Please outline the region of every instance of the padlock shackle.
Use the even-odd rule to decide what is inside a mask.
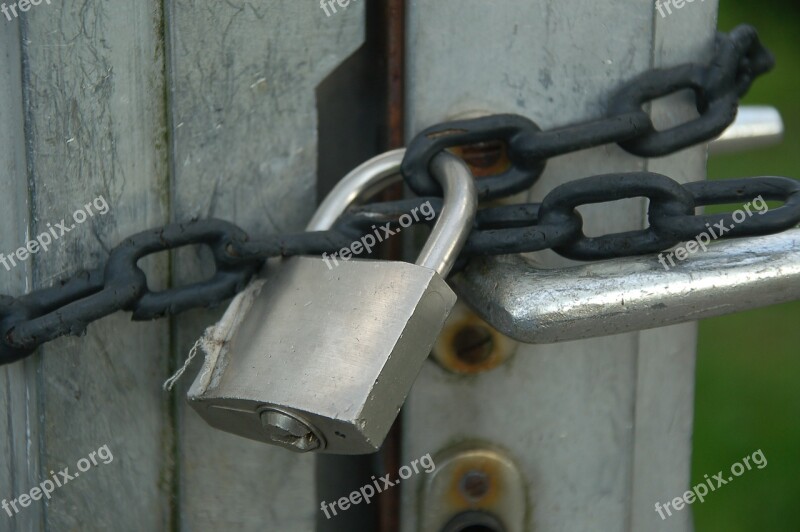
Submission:
[[[415,264],[434,270],[445,279],[449,274],[472,229],[477,209],[477,191],[472,173],[467,165],[459,158],[447,152],[441,152],[431,161],[431,174],[442,187],[444,195],[443,209]]]
[[[443,277],[447,277],[471,231],[477,207],[477,193],[472,175],[467,165],[458,158],[446,152],[442,152],[431,161],[431,172],[444,191],[444,206],[439,218],[419,256],[416,264],[436,271]],[[400,181],[400,166],[406,150],[402,148],[383,153],[365,162],[346,175],[325,198],[307,226],[307,231],[322,231],[330,229],[349,206],[361,202],[388,186]]]
[[[383,153],[372,158],[363,163],[344,176],[328,194],[318,208],[306,227],[306,231],[325,231],[331,228],[338,218],[352,205],[360,203],[381,190],[401,180],[400,168],[406,149],[400,148]]]

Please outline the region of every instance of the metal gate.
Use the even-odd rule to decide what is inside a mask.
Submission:
[[[632,0],[499,0],[336,1],[107,0],[78,3],[45,0],[0,25],[0,160],[9,161],[2,179],[1,248],[11,250],[102,196],[110,209],[73,228],[48,250],[0,274],[0,292],[16,295],[47,285],[81,267],[96,263],[126,235],[171,221],[211,216],[230,220],[256,235],[301,230],[313,212],[318,198],[347,168],[435,123],[480,113],[511,112],[531,117],[544,129],[599,116],[612,89],[646,69],[711,58],[718,2],[694,2],[689,14],[661,17],[652,3]],[[43,347],[35,358],[3,368],[0,482],[8,495],[19,494],[105,445],[114,461],[93,468],[49,499],[0,522],[0,530],[270,530],[293,531],[367,529],[380,519],[382,531],[436,530],[448,509],[448,475],[458,475],[458,462],[440,462],[439,485],[422,475],[411,477],[377,505],[333,521],[320,517],[319,504],[371,475],[429,454],[444,461],[455,455],[495,463],[510,495],[492,509],[510,517],[512,530],[691,530],[691,514],[684,511],[663,522],[652,504],[689,486],[696,331],[694,323],[559,344],[503,344],[508,356],[493,369],[464,375],[427,362],[402,413],[402,428],[379,459],[313,459],[210,429],[185,403],[186,381],[170,396],[160,385],[179,366],[204,328],[222,315],[219,310],[189,312],[169,320],[135,324],[119,313],[90,326],[86,336],[62,338]],[[558,183],[605,172],[650,170],[684,182],[705,178],[706,149],[701,146],[659,159],[638,159],[611,145],[555,159],[539,182],[520,199],[539,200]],[[208,276],[204,250],[192,248],[146,260],[145,270],[164,287]],[[627,200],[615,211],[585,208],[584,218],[603,233],[644,227],[645,200]],[[652,103],[650,113],[658,123],[690,119],[695,111],[692,98],[681,93]],[[546,267],[569,264],[554,253],[536,255]]]

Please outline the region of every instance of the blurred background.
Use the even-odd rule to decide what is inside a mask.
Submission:
[[[702,482],[705,474],[711,476],[761,448],[768,462],[764,469],[752,469],[709,496],[703,504],[692,504],[698,532],[800,531],[800,301],[701,322],[697,367],[692,485]],[[708,170],[710,180],[760,175],[778,175],[800,178],[800,41],[800,3],[796,0],[720,0],[719,29],[726,32],[744,21],[758,28],[762,40],[776,56],[777,68],[756,82],[743,104],[769,104],[778,108],[784,120],[786,132],[783,143],[776,147],[738,154],[717,155],[710,159]]]

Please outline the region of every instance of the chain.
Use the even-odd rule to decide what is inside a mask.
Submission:
[[[500,139],[506,143],[511,166],[505,173],[479,180],[477,184],[480,199],[491,199],[510,195],[530,188],[541,174],[548,158],[615,142],[630,153],[642,157],[663,156],[717,137],[736,119],[739,98],[745,94],[756,77],[770,70],[774,65],[774,58],[760,43],[754,27],[743,25],[726,34],[716,34],[716,55],[709,66],[687,64],[667,69],[654,69],[639,75],[617,90],[611,98],[607,116],[600,119],[544,131],[527,118],[515,115],[495,115],[476,119],[448,122],[423,130],[409,145],[402,172],[409,187],[419,196],[441,196],[441,188],[427,171],[432,158],[443,149]],[[644,104],[683,89],[691,89],[694,93],[699,117],[693,121],[659,132],[643,108]]]
[[[440,124],[421,132],[409,145],[401,170],[406,183],[420,197],[357,207],[342,216],[331,230],[271,236],[252,240],[239,226],[220,220],[208,219],[170,225],[136,234],[112,249],[104,268],[82,272],[51,287],[16,298],[0,295],[0,365],[28,357],[41,344],[67,334],[81,335],[89,323],[120,310],[130,311],[134,320],[149,320],[194,308],[217,306],[241,290],[268,258],[331,253],[348,246],[377,223],[394,230],[401,215],[429,201],[438,215],[442,208],[441,189],[428,173],[429,162],[439,151],[486,142],[503,142],[510,163],[507,171],[475,181],[482,200],[506,197],[530,188],[543,172],[548,158],[614,142],[630,153],[644,157],[662,156],[717,137],[735,119],[739,98],[746,93],[754,79],[772,68],[774,61],[751,26],[739,26],[729,34],[717,34],[715,56],[709,65],[688,64],[668,69],[654,69],[637,76],[612,94],[606,117],[545,132],[524,116],[506,114]],[[663,175],[647,172],[598,175],[569,182],[553,189],[540,204],[521,204],[485,208],[479,211],[474,226],[458,262],[461,267],[472,256],[518,253],[551,249],[566,257],[579,260],[594,260],[654,253],[695,237],[713,223],[723,223],[727,229],[719,238],[763,235],[783,231],[800,223],[800,181],[778,177],[762,177],[714,182],[696,182],[683,185]],[[211,248],[216,273],[208,280],[158,292],[149,291],[146,275],[136,263],[149,254],[200,244]],[[577,206],[643,196],[649,200],[648,228],[591,238],[586,236]],[[660,132],[642,107],[650,101],[687,88],[694,91],[699,118]],[[694,215],[696,207],[736,202],[761,195],[765,199],[785,202],[781,207],[734,224],[730,215]]]

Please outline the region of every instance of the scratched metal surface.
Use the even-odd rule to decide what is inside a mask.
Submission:
[[[159,37],[159,10],[156,2],[113,0],[106,2],[42,4],[27,11],[16,39],[4,34],[5,48],[21,55],[7,67],[23,74],[19,84],[2,91],[4,99],[24,100],[24,124],[16,117],[14,140],[26,146],[26,160],[19,159],[14,173],[4,175],[5,201],[21,200],[3,214],[24,231],[3,232],[3,250],[11,251],[65,219],[69,231],[25,263],[29,288],[44,287],[82,265],[95,266],[124,235],[166,221],[166,147],[164,143],[163,52]],[[15,498],[66,466],[75,474],[77,461],[106,444],[115,459],[109,464],[92,468],[56,491],[46,505],[38,501],[11,518],[2,515],[2,526],[20,530],[98,530],[116,527],[157,530],[167,522],[169,503],[161,482],[169,460],[169,430],[165,399],[159,391],[158,380],[167,372],[168,323],[131,324],[122,312],[92,326],[84,338],[63,338],[42,348],[37,358],[4,370],[12,382],[6,411],[13,422],[3,439],[18,452],[3,456],[18,472],[10,485],[3,483],[3,497]],[[101,195],[111,209],[71,228],[71,214]],[[147,270],[157,278],[167,276],[163,257],[147,264]],[[25,284],[4,284],[10,294],[20,294]],[[6,112],[15,104],[5,101]]]
[[[220,2],[216,0],[176,0],[170,3],[170,118],[173,125],[173,176],[172,217],[177,220],[198,216],[212,216],[230,220],[256,235],[303,229],[316,204],[317,127],[315,87],[364,41],[363,3],[354,3],[343,11],[326,18],[316,1],[274,0],[267,2]],[[238,530],[289,530],[301,532],[312,531],[319,505],[314,488],[314,456],[292,454],[282,449],[239,438],[208,427],[182,399],[178,405],[178,430],[181,528],[194,531]],[[174,344],[179,357],[185,356],[203,329],[221,314],[217,312],[194,312],[176,321]],[[180,253],[172,273],[176,282],[200,275],[194,253]],[[178,394],[181,398],[194,375],[192,370]]]
[[[25,242],[29,220],[29,210],[22,97],[21,47],[18,22],[9,22],[0,35],[0,126],[0,160],[5,162],[0,184],[4,207],[0,211],[0,223],[4,229],[0,233],[1,253],[10,253]],[[28,397],[36,397],[36,360],[2,368],[0,375],[2,381],[0,429],[0,485],[3,491],[0,497],[11,500],[37,482],[39,469],[38,436],[38,401],[28,401]],[[30,263],[26,263],[10,270],[0,269],[0,291],[10,294],[21,294],[30,283],[31,273]],[[30,510],[14,516],[0,515],[0,529],[12,531],[41,529],[43,522],[43,512]]]
[[[502,446],[516,460],[527,482],[527,530],[548,531],[691,530],[689,510],[661,522],[653,504],[682,494],[689,484],[696,325],[686,325],[561,344],[520,346],[514,359],[494,371],[466,378],[455,377],[429,361],[420,376],[405,409],[403,463],[447,448],[455,442],[478,439]],[[653,66],[667,66],[709,55],[716,15],[716,2],[695,2],[663,19],[650,1],[587,2],[583,0],[413,0],[409,5],[408,102],[407,132],[411,135],[436,122],[477,111],[518,112],[547,128],[599,116],[610,92],[619,82]],[[546,173],[528,195],[535,202],[556,185],[580,177],[614,171],[653,170],[683,181],[705,178],[705,149],[700,147],[658,160],[638,160],[612,145],[551,160]],[[592,236],[644,226],[644,201],[628,200],[616,211],[591,206],[581,209]],[[403,484],[403,532],[418,531],[420,508],[438,501],[422,500],[422,474]],[[683,94],[652,105],[657,124],[692,116],[691,102]],[[551,252],[537,257],[549,265],[562,265],[567,262]]]
[[[327,19],[317,3],[276,0],[261,2],[201,0],[89,0],[85,2],[41,3],[10,23],[0,17],[0,158],[3,162],[0,252],[9,254],[35,235],[102,194],[111,209],[72,230],[49,249],[8,272],[0,266],[1,291],[17,295],[102,260],[108,249],[135,231],[194,216],[216,216],[229,219],[256,233],[300,229],[314,209],[316,177],[316,85],[363,41],[363,2]],[[213,431],[184,406],[181,390],[173,398],[159,389],[173,362],[181,361],[200,332],[218,316],[218,312],[196,312],[179,319],[135,324],[122,312],[91,325],[85,337],[55,340],[29,361],[2,369],[0,440],[0,498],[16,498],[49,476],[49,470],[74,469],[77,461],[107,443],[115,460],[90,470],[55,492],[46,505],[36,502],[12,518],[0,513],[1,530],[312,530],[316,507],[313,460]],[[203,252],[189,250],[142,261],[155,289],[208,273],[198,266]]]

